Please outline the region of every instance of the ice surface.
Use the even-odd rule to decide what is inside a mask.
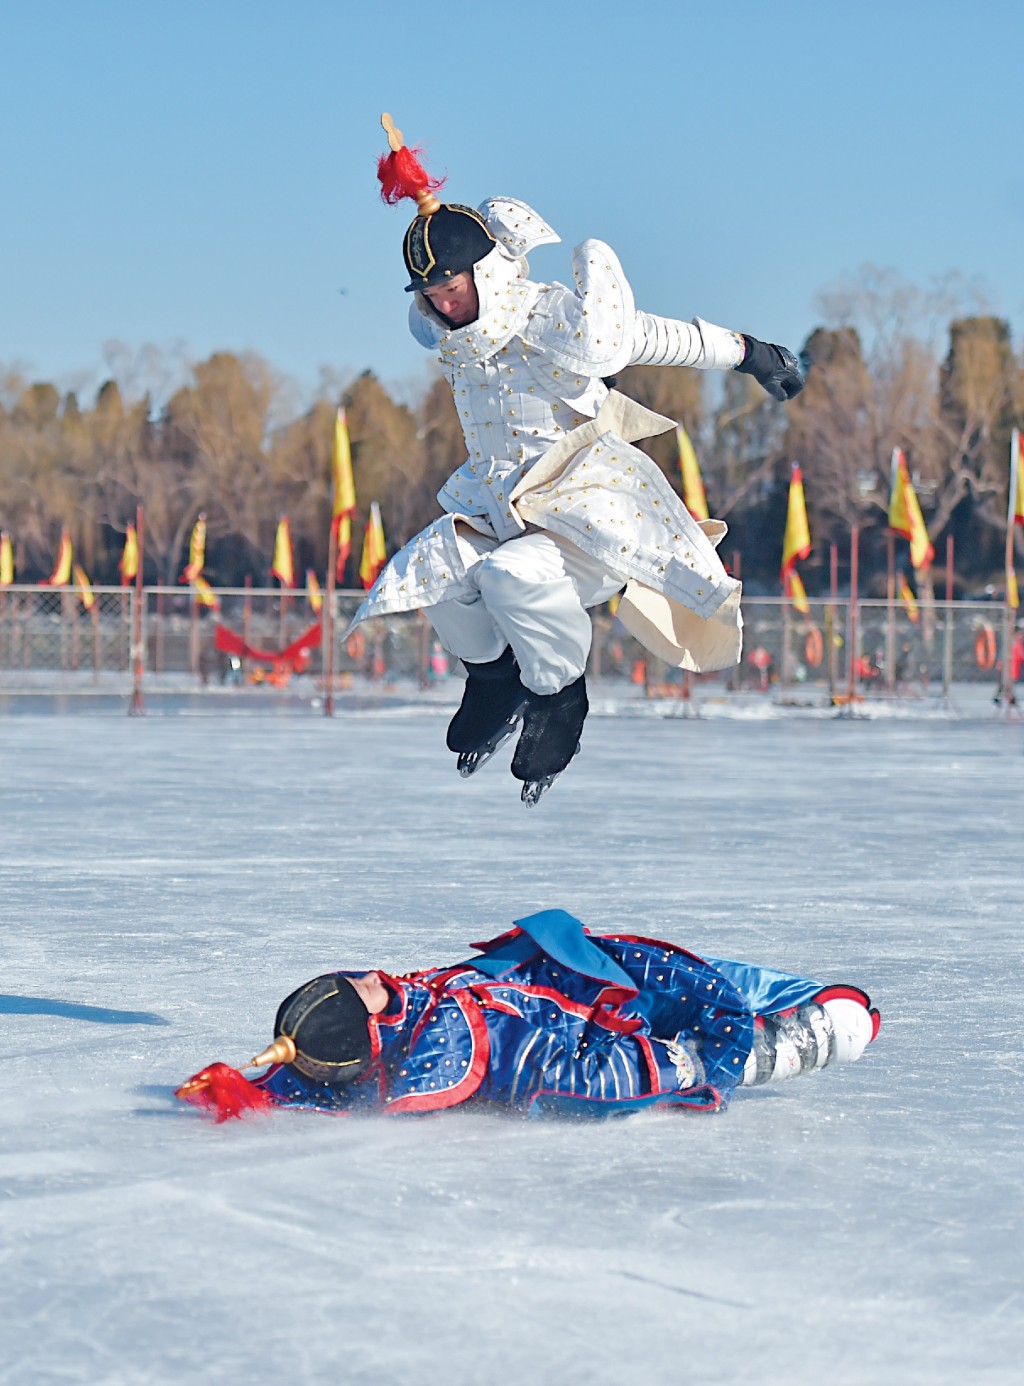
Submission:
[[[505,750],[475,779],[458,778],[435,711],[324,717],[20,715],[0,718],[3,1084],[0,1090],[0,1382],[3,1386],[318,1383],[737,1383],[783,1381],[865,1385],[1019,1382],[1024,1342],[1022,1267],[1022,725],[991,715],[960,720],[591,718],[580,757],[535,811],[521,807]],[[648,1114],[602,1125],[537,1122],[471,1111],[422,1120],[346,1119],[292,1113],[217,1126],[171,1100],[171,1087],[210,1060],[244,1061],[268,1040],[277,1001],[298,983],[331,966],[408,967],[464,957],[467,945],[544,906],[564,906],[597,930],[629,926],[704,951],[863,986],[884,1012],[882,1035],[860,1064],[740,1095],[725,1115]]]

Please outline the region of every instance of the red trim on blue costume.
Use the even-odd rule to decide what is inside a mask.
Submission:
[[[382,1110],[385,1114],[435,1111],[463,1102],[477,1090],[488,1067],[490,1048],[486,1024],[475,1001],[464,993],[449,993],[450,998],[455,1001],[468,1023],[472,1040],[471,1058],[466,1072],[454,1086],[431,1093],[411,1093],[383,1105]]]

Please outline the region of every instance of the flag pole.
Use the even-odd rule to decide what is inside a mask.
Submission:
[[[334,605],[337,551],[337,538],[336,525],[332,517],[330,529],[322,635],[322,662],[324,685],[324,715],[330,717],[334,715]]]
[[[60,657],[62,670],[68,667],[69,655],[68,651],[69,639],[69,611],[68,594],[66,586],[61,586],[59,590],[60,612]]]
[[[858,641],[857,620],[859,561],[859,526],[855,524],[851,528],[850,585],[850,603],[848,617],[848,687],[849,699],[851,704],[857,695],[857,645]]]
[[[144,551],[143,507],[138,504],[136,513],[137,565],[135,577],[134,603],[132,613],[132,627],[131,656],[133,671],[133,687],[129,710],[129,715],[143,715],[144,711],[142,689],[144,666],[142,609],[143,603],[143,575]]]
[[[891,696],[895,694],[896,683],[895,678],[895,560],[894,556],[895,536],[890,527],[886,536],[887,562],[887,590],[886,635],[886,692]]]
[[[95,600],[89,612],[92,624],[93,638],[93,683],[99,683],[101,675],[101,638],[99,601]]]
[[[726,684],[727,690],[736,691],[740,689],[742,678],[742,653],[730,670]],[[741,553],[739,549],[734,549],[732,557],[732,576],[737,581],[741,581]]]
[[[253,575],[248,572],[245,577],[244,587],[245,593],[243,604],[243,640],[246,645],[251,645],[252,605]]]
[[[943,665],[943,694],[944,702],[948,703],[951,697],[953,662],[953,582],[954,540],[951,532],[946,539],[946,616],[944,638]]]
[[[833,540],[830,544],[830,599],[826,614],[827,672],[830,700],[834,705],[838,679],[837,674],[836,621],[836,610],[838,598],[838,544]]]
[[[76,609],[71,621],[71,668],[77,672],[79,665],[79,646],[80,638],[78,613]]]
[[[200,667],[199,642],[199,608],[195,583],[191,581],[189,591],[190,613],[190,659],[192,676],[198,679]]]
[[[1010,709],[1013,705],[1014,694],[1013,687],[1011,654],[1013,641],[1014,611],[1010,601],[1009,591],[1007,591],[1004,604],[1004,617],[1003,621],[1001,697],[1005,708]]]
[[[1017,468],[1019,464],[1019,430],[1014,428],[1011,435],[1011,460],[1008,489],[1008,503],[1004,563],[1004,581],[1005,587],[1002,656],[1002,681],[1001,694],[1004,708],[1009,711],[1012,707],[1014,698],[1011,657],[1014,629],[1014,609],[1011,602],[1011,591],[1014,581],[1014,558],[1015,506],[1017,487]]]

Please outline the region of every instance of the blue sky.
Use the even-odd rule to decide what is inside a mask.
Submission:
[[[134,352],[151,342],[170,357],[200,359],[217,349],[257,351],[311,394],[324,366],[344,375],[370,368],[396,389],[415,390],[431,359],[407,335],[401,239],[413,207],[387,208],[378,200],[374,161],[384,146],[378,113],[389,109],[410,142],[424,145],[428,167],[449,174],[446,196],[473,204],[497,192],[524,198],[554,225],[565,243],[534,255],[535,277],[568,279],[570,246],[594,234],[618,250],[642,307],[673,316],[700,316],[796,348],[819,321],[817,293],[870,261],[924,286],[952,271],[982,283],[992,309],[1011,320],[1017,344],[1024,326],[1024,172],[1021,155],[1024,7],[1014,2],[800,0],[577,5],[533,0],[474,6],[299,0],[133,0],[13,0],[5,8],[0,77],[0,367],[81,390],[85,401],[104,375],[104,343],[119,340]]]

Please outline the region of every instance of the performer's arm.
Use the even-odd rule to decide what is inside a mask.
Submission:
[[[782,401],[794,397],[803,387],[804,379],[795,356],[789,350],[695,318],[692,323],[660,317],[637,309],[635,316],[633,349],[629,365],[680,365],[703,369],[734,369],[753,376],[772,397]]]
[[[743,335],[696,318],[690,323],[662,317],[639,310],[635,313],[633,349],[629,365],[670,365],[689,366],[699,369],[724,369],[736,367],[743,361],[746,347]]]

